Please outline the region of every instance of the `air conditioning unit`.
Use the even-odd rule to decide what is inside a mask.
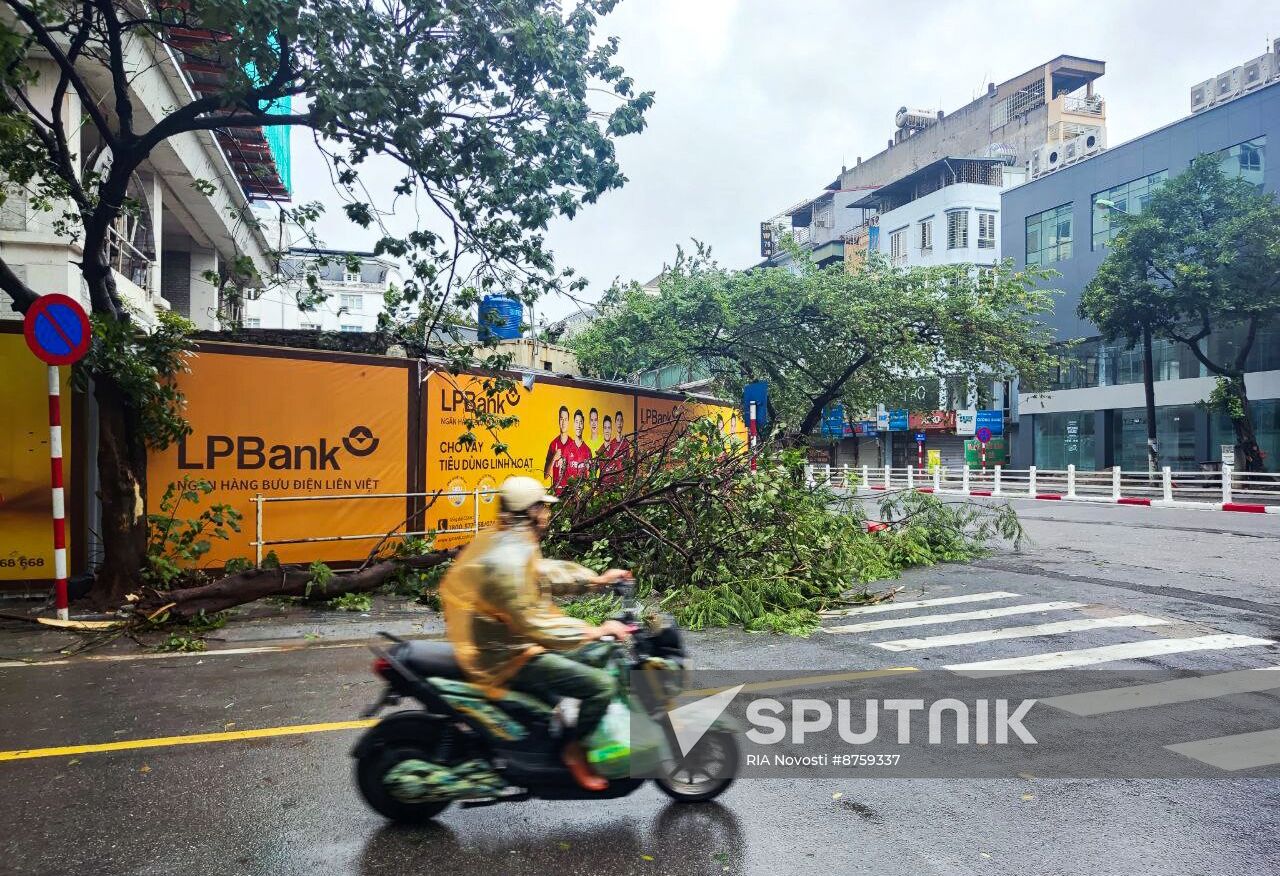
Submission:
[[[1269,53],[1249,61],[1240,67],[1240,89],[1242,93],[1258,88],[1270,81],[1275,75],[1276,56]]]
[[[1215,89],[1216,80],[1211,79],[1195,85],[1191,90],[1191,110],[1193,114],[1207,108],[1216,102]]]
[[[1220,74],[1215,79],[1215,102],[1219,102],[1232,99],[1241,93],[1241,68],[1238,67]]]

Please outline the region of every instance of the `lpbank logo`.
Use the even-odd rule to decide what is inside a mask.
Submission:
[[[224,460],[237,470],[260,470],[264,468],[277,471],[321,470],[342,470],[340,455],[343,451],[352,458],[361,458],[373,455],[381,442],[366,425],[356,425],[336,442],[322,437],[316,443],[298,444],[277,443],[268,445],[267,440],[257,435],[232,435],[211,434],[205,437],[202,445],[189,446],[187,437],[178,444],[178,469],[215,470]]]

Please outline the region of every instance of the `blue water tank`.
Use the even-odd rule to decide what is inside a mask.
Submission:
[[[481,341],[517,339],[522,336],[523,303],[518,300],[503,295],[490,295],[484,297],[479,306],[479,326],[478,333]]]

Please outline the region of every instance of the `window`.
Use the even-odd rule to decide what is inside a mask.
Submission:
[[[1025,261],[1027,265],[1045,265],[1072,258],[1072,217],[1073,203],[1067,203],[1046,211],[1028,216],[1026,220],[1026,257]]]
[[[245,328],[259,328],[261,324],[260,318],[244,318],[243,324]]]
[[[1059,471],[1064,470],[1070,464],[1081,470],[1094,470],[1096,463],[1095,416],[1092,410],[1059,413],[1037,414],[1034,418],[1034,453],[1035,463],[1038,468]]]
[[[361,274],[359,270],[353,271],[348,269],[344,271],[344,282],[349,284],[361,282]]]
[[[994,249],[996,245],[996,213],[978,211],[978,249]]]
[[[947,249],[963,249],[968,247],[968,221],[969,215],[967,210],[959,210],[947,213]]]
[[[932,217],[920,221],[919,225],[920,233],[920,248],[922,252],[931,252],[933,245],[932,226],[933,222]]]
[[[1217,153],[1223,171],[1229,176],[1237,177],[1253,184],[1262,189],[1265,166],[1266,135],[1227,148]]]
[[[354,313],[361,313],[363,309],[363,296],[358,294],[342,294],[340,297],[340,303],[341,307],[345,312]]]
[[[890,258],[891,264],[896,266],[905,265],[907,256],[905,234],[906,229],[899,229],[890,233]]]
[[[1156,187],[1167,179],[1167,170],[1163,170],[1096,193],[1091,197],[1092,211],[1092,249],[1096,250],[1105,245],[1116,236],[1119,230],[1119,223],[1113,221],[1113,213],[1117,211],[1136,215],[1142,212]],[[1108,200],[1114,205],[1114,209],[1098,205],[1099,200]]]
[[[343,332],[361,332],[363,328],[359,325],[351,324],[342,324],[339,329]]]
[[[542,369],[546,371],[553,371],[553,363],[548,360],[542,360]]]
[[[311,330],[318,331],[321,327],[319,323],[311,322],[304,322],[299,326],[303,330]]]

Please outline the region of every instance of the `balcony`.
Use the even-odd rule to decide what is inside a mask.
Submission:
[[[1096,95],[1090,96],[1082,96],[1062,95],[1052,101],[1059,113],[1066,115],[1082,116],[1094,119],[1101,119],[1105,117],[1105,102],[1102,97]]]

